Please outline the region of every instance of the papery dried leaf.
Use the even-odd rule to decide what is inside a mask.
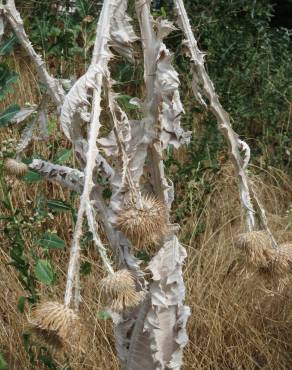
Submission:
[[[94,89],[96,86],[96,78],[99,73],[103,73],[103,70],[100,65],[92,65],[84,75],[77,80],[69,92],[66,96],[61,110],[61,114],[60,118],[61,126],[67,138],[71,140],[75,140],[77,136],[73,133],[76,131],[74,116],[80,114],[85,106],[90,105],[88,98],[88,93],[89,89]],[[80,110],[80,112],[77,111]]]
[[[37,105],[33,105],[29,107],[20,108],[22,109],[17,113],[15,115],[11,120],[12,123],[14,123],[18,124],[22,122],[26,119],[32,114],[37,111],[38,106]]]
[[[16,148],[16,153],[19,154],[25,150],[31,141],[33,136],[33,130],[36,124],[36,120],[32,120],[24,129],[22,132],[20,140],[17,145]]]
[[[45,110],[40,110],[38,116],[38,121],[39,125],[40,133],[41,138],[45,140],[48,139],[49,134],[48,129],[48,118],[46,113]]]
[[[180,100],[178,74],[171,64],[171,54],[162,42],[157,59],[157,67],[155,83],[155,91],[157,95],[161,97],[161,102],[159,108],[159,119],[161,127],[160,139],[162,143],[163,149],[166,149],[169,144],[173,144],[176,149],[182,144],[189,144],[191,133],[190,131],[186,132],[180,127],[180,117],[184,112],[182,104]]]
[[[59,183],[66,188],[76,191],[77,193],[81,193],[83,188],[84,180],[84,174],[76,169],[71,168],[66,166],[62,166],[58,165],[38,159],[34,159],[29,166],[30,169],[36,171],[49,181],[51,181]]]
[[[185,296],[185,289],[182,274],[182,265],[186,255],[185,249],[181,245],[173,234],[160,250],[150,263],[148,268],[152,273],[153,277],[153,281],[150,286],[151,304],[148,309],[145,320],[144,325],[134,337],[135,343],[131,342],[130,347],[135,348],[135,351],[130,351],[129,354],[127,370],[135,370],[139,367],[139,363],[142,359],[135,355],[149,352],[149,347],[145,348],[145,339],[148,333],[148,346],[150,340],[150,346],[152,354],[152,360],[148,357],[144,368],[169,369],[179,370],[182,364],[182,351],[188,340],[186,329],[186,322],[190,312],[189,308],[183,305],[183,301]],[[144,302],[140,310],[144,310],[143,306],[148,302]],[[146,360],[147,353],[144,358]]]
[[[121,0],[117,5],[114,11],[113,16],[111,20],[111,45],[118,53],[124,57],[129,61],[133,63],[134,61],[133,53],[133,49],[131,45],[134,42],[138,39],[131,24],[132,19],[126,14],[128,0]]]

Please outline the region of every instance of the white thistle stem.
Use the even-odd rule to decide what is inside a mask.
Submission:
[[[92,110],[89,132],[88,133],[88,147],[86,155],[86,166],[84,172],[84,185],[82,194],[80,200],[76,224],[73,237],[73,241],[70,254],[65,295],[64,300],[66,306],[69,306],[72,298],[73,285],[80,254],[80,240],[82,233],[82,226],[85,212],[88,204],[90,204],[90,194],[94,185],[92,177],[98,151],[96,144],[97,139],[101,125],[100,120],[101,107],[102,73],[98,73],[96,77],[96,86],[93,93]],[[110,38],[110,20],[112,7],[115,2],[110,0],[105,0],[101,13],[97,27],[97,33],[91,65],[98,63],[101,68],[101,72],[106,70],[107,62],[110,56],[106,49],[107,44]]]
[[[101,101],[102,75],[98,73],[97,80],[97,86],[93,98],[93,108],[92,115],[88,137],[88,149],[86,155],[86,165],[84,173],[84,186],[80,201],[75,229],[74,232],[67,277],[67,281],[65,295],[65,305],[70,305],[72,296],[73,284],[80,253],[80,240],[82,233],[82,225],[86,208],[86,204],[90,202],[90,192],[93,186],[92,175],[95,164],[95,160],[97,152],[96,141],[100,127],[100,123],[99,121],[101,109],[100,105]]]
[[[102,242],[99,237],[97,231],[96,220],[95,222],[94,212],[92,206],[89,204],[87,204],[86,211],[89,228],[93,236],[94,241],[101,258],[104,266],[109,275],[113,275],[114,271],[109,260],[106,252],[106,248],[103,246]]]
[[[60,83],[54,78],[49,74],[45,66],[45,63],[39,55],[35,51],[26,33],[24,28],[22,19],[20,15],[15,6],[14,0],[7,0],[6,5],[3,5],[4,13],[17,37],[20,43],[27,53],[36,67],[39,76],[42,83],[46,85],[49,94],[52,99],[60,111],[64,98],[65,94],[63,89]]]
[[[240,149],[243,143],[238,137],[232,128],[229,116],[220,103],[213,84],[204,66],[204,56],[197,46],[197,42],[192,31],[190,24],[184,5],[183,0],[175,0],[175,3],[177,10],[181,27],[185,34],[193,63],[193,73],[198,77],[203,94],[209,102],[209,107],[211,111],[215,116],[217,120],[219,129],[223,134],[229,145],[230,154],[233,160],[239,178],[240,198],[246,217],[246,226],[248,231],[254,230],[255,225],[255,212],[253,208],[247,174],[245,169],[247,165],[247,160],[242,160],[240,153]],[[197,84],[193,83],[194,94],[203,105],[207,108],[207,105],[200,93]],[[245,143],[244,143],[245,148],[249,146]]]

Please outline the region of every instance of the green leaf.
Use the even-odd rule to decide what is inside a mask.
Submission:
[[[130,103],[130,100],[134,97],[127,95],[119,95],[117,99],[118,99],[118,102],[126,109],[131,110],[135,110],[139,107],[138,106]]]
[[[57,164],[63,163],[69,160],[72,154],[72,150],[70,149],[63,149],[59,151],[58,151],[55,157],[54,162],[59,163]]]
[[[25,296],[21,296],[18,301],[17,307],[20,312],[23,313],[24,311],[25,304],[26,298]]]
[[[136,253],[136,257],[140,260],[143,260],[144,262],[148,262],[150,261],[150,257],[148,253],[144,251],[140,251]]]
[[[97,314],[98,319],[103,320],[107,320],[111,318],[110,314],[106,311],[99,311]]]
[[[59,237],[55,234],[47,232],[45,233],[44,233],[42,237],[38,241],[38,245],[39,243],[42,247],[50,249],[62,249],[65,247],[65,243],[64,240]]]
[[[20,107],[19,106],[15,104],[6,109],[4,112],[0,113],[0,128],[6,126],[15,115],[20,111]]]
[[[55,276],[51,263],[47,260],[39,260],[36,265],[35,268],[35,274],[38,280],[43,283],[49,285],[50,285],[53,283]]]
[[[0,48],[0,55],[2,55],[7,54],[11,52],[14,44],[15,44],[17,40],[17,37],[14,33],[12,36],[8,38],[4,41],[1,43]]]
[[[60,200],[48,200],[47,203],[48,208],[52,210],[58,212],[69,211],[73,208],[71,206]]]
[[[10,71],[9,67],[5,64],[1,63],[0,66],[0,101],[4,99],[6,94],[10,92],[13,92],[12,86],[18,79],[18,75],[14,72]]]
[[[42,180],[42,176],[36,172],[32,171],[28,171],[24,177],[23,178],[24,181],[28,183],[32,183],[37,182],[41,180]]]
[[[81,275],[88,275],[90,274],[92,270],[92,266],[90,262],[86,261],[85,261],[81,263],[80,270]]]
[[[6,370],[7,368],[7,364],[5,360],[4,359],[0,353],[0,370]]]

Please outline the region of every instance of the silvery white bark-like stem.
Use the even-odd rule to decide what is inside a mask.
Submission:
[[[82,192],[84,181],[84,175],[81,171],[66,166],[62,166],[58,165],[39,159],[34,159],[31,164],[28,165],[30,169],[37,172],[41,175],[47,180],[51,182],[55,182],[58,183],[64,187],[69,189],[75,191],[80,194]]]
[[[102,73],[98,73],[96,79],[96,87],[93,94],[92,111],[89,131],[88,134],[88,146],[86,156],[86,165],[84,173],[84,185],[82,195],[81,195],[77,218],[70,255],[67,277],[66,290],[64,300],[66,306],[69,306],[72,298],[73,284],[80,253],[80,240],[82,233],[82,225],[86,208],[90,202],[90,194],[94,185],[92,176],[98,151],[96,143],[100,127],[101,100],[102,80]],[[107,44],[110,38],[110,20],[112,7],[114,3],[110,0],[105,0],[101,13],[97,28],[97,33],[93,56],[92,60],[92,64],[100,63],[101,71],[105,71],[109,54],[106,49]]]
[[[103,245],[98,235],[97,230],[96,222],[92,206],[88,203],[86,207],[86,211],[89,228],[93,236],[93,239],[100,256],[102,260],[104,266],[108,274],[113,275],[114,271],[108,258],[105,247]]]
[[[4,14],[9,22],[17,37],[20,43],[26,52],[29,56],[36,67],[39,76],[41,81],[47,88],[50,96],[57,106],[60,111],[64,98],[65,94],[63,89],[60,83],[54,78],[49,74],[45,66],[45,63],[39,55],[35,51],[26,33],[24,28],[22,19],[20,15],[15,6],[14,0],[7,0],[7,2],[4,6],[3,4]]]
[[[175,4],[177,9],[180,25],[185,35],[191,55],[191,59],[193,63],[194,73],[198,78],[203,94],[207,99],[209,103],[206,103],[201,95],[196,83],[193,83],[193,89],[195,95],[202,105],[208,106],[211,111],[215,116],[217,120],[219,129],[222,132],[228,143],[232,159],[238,174],[241,201],[246,217],[246,226],[248,231],[253,230],[255,226],[255,212],[253,208],[246,169],[243,165],[243,161],[240,154],[240,149],[241,145],[238,136],[232,128],[228,113],[223,108],[219,100],[212,82],[204,66],[204,54],[198,49],[197,42],[192,31],[184,5],[183,0],[175,0]],[[244,143],[246,147],[248,145]]]
[[[87,204],[90,203],[90,193],[93,186],[92,175],[95,164],[95,160],[97,152],[96,141],[100,127],[100,121],[99,123],[101,109],[100,105],[101,101],[102,76],[100,73],[97,78],[97,86],[93,98],[93,108],[92,115],[88,137],[88,147],[86,155],[86,165],[84,173],[84,184],[83,191],[81,196],[73,238],[68,270],[66,288],[64,301],[66,306],[69,306],[71,301],[72,296],[73,284],[80,253],[80,240],[82,233],[82,226]]]

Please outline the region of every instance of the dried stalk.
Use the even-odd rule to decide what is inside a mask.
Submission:
[[[34,159],[29,166],[30,169],[37,172],[48,181],[58,183],[62,186],[69,189],[81,194],[82,192],[84,181],[84,174],[80,171],[66,166],[62,166],[54,164],[38,159]]]
[[[270,236],[272,241],[273,247],[277,249],[277,243],[268,227],[264,209],[261,205],[250,182],[246,171],[250,157],[250,149],[247,143],[241,140],[232,128],[229,116],[222,106],[217,95],[213,84],[205,68],[204,61],[204,54],[199,49],[190,25],[189,20],[184,5],[183,0],[175,0],[175,4],[178,15],[178,22],[186,37],[186,43],[190,53],[192,63],[193,81],[192,86],[194,94],[198,101],[204,106],[209,108],[216,118],[218,123],[218,127],[226,139],[229,146],[229,151],[235,167],[239,180],[240,198],[243,209],[245,211],[246,225],[247,230],[251,231],[255,229],[255,211],[251,199],[254,199],[257,210],[257,214],[260,220],[262,226]],[[240,150],[244,151],[244,158],[241,157]]]
[[[16,35],[20,43],[26,52],[29,56],[36,67],[39,76],[41,81],[47,88],[50,96],[57,106],[58,110],[60,110],[64,99],[65,94],[63,89],[61,85],[58,80],[52,77],[48,72],[45,66],[45,63],[39,55],[35,51],[26,33],[24,28],[22,19],[20,15],[15,6],[14,0],[7,0],[7,4],[3,5],[4,15],[7,19]]]
[[[255,226],[255,220],[254,216],[255,212],[252,205],[250,191],[246,172],[247,156],[243,162],[240,152],[243,142],[239,141],[238,136],[234,131],[231,126],[229,115],[223,108],[215,91],[212,81],[206,71],[204,64],[204,55],[199,49],[190,25],[188,17],[182,0],[175,0],[175,3],[179,19],[179,24],[185,34],[193,65],[193,73],[195,77],[192,86],[195,97],[206,107],[208,106],[217,119],[219,129],[222,132],[228,143],[232,159],[238,174],[240,191],[240,197],[242,205],[246,215],[246,226],[248,231],[252,231]],[[246,149],[248,147],[246,143],[244,143]]]
[[[66,306],[69,306],[71,301],[73,288],[74,279],[76,274],[80,252],[80,240],[82,233],[82,225],[85,211],[90,203],[90,194],[93,187],[93,181],[92,176],[95,165],[98,150],[96,146],[96,142],[101,125],[100,124],[101,102],[102,78],[103,78],[102,73],[106,68],[107,62],[110,56],[107,49],[107,44],[110,37],[110,24],[109,20],[111,16],[113,3],[112,1],[105,1],[101,13],[99,22],[97,28],[97,34],[92,61],[95,64],[98,60],[99,64],[100,70],[96,77],[96,86],[93,95],[92,110],[90,126],[88,134],[88,146],[86,156],[86,165],[84,173],[84,185],[82,194],[80,200],[76,224],[74,232],[69,264],[68,268],[66,288],[64,300]]]

